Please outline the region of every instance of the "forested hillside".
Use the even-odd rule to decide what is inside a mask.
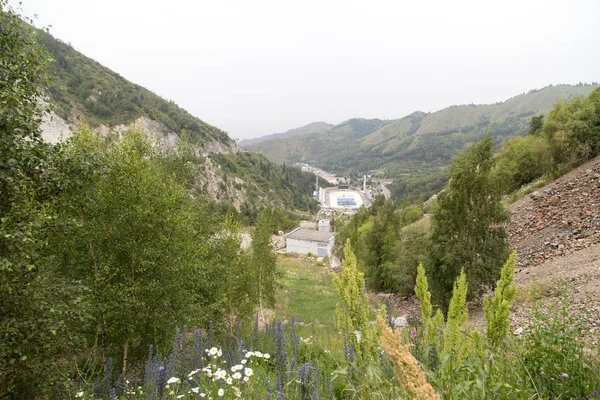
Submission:
[[[233,141],[221,130],[204,122],[176,105],[174,102],[166,100],[146,89],[129,81],[57,39],[48,33],[40,30],[37,39],[52,56],[54,60],[48,67],[49,78],[48,93],[57,115],[75,126],[84,118],[92,127],[102,124],[111,126],[131,123],[141,116],[146,116],[156,121],[162,122],[170,131],[180,134],[185,133],[193,141],[200,143],[214,140],[229,145]]]
[[[422,199],[440,190],[447,180],[447,169],[452,158],[468,145],[481,139],[490,132],[496,146],[511,136],[523,135],[528,130],[531,117],[549,112],[556,100],[587,96],[597,84],[551,86],[516,96],[506,101],[488,105],[470,105],[452,106],[434,113],[416,112],[398,120],[387,121],[375,120],[350,120],[335,127],[324,133],[292,137],[287,139],[275,139],[248,146],[250,150],[258,152],[277,162],[307,162],[339,174],[355,174],[372,173],[377,176],[394,180],[392,191],[396,198]]]
[[[175,104],[160,97],[148,90],[125,79],[121,76],[82,54],[43,30],[37,30],[37,40],[50,54],[53,60],[46,66],[49,79],[46,93],[49,98],[49,107],[56,114],[52,118],[65,120],[73,132],[83,120],[94,129],[101,124],[108,128],[99,130],[103,133],[119,125],[119,134],[126,130],[126,126],[143,117],[144,124],[154,131],[148,132],[156,136],[170,136],[171,147],[177,146],[182,137],[190,148],[200,148],[207,158],[199,157],[193,161],[204,165],[197,170],[198,175],[192,183],[196,191],[219,204],[223,211],[237,210],[244,215],[243,221],[252,224],[259,210],[267,206],[275,207],[294,212],[300,211],[309,212],[315,211],[319,204],[311,198],[314,187],[314,175],[291,168],[286,169],[269,161],[263,155],[244,153],[235,153],[235,143],[225,132],[200,120]],[[214,152],[232,152],[225,156],[210,155]],[[322,180],[321,185],[326,186],[326,182]]]

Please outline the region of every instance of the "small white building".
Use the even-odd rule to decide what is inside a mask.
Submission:
[[[330,232],[331,230],[330,220],[328,219],[320,219],[317,224],[317,230],[321,232]]]
[[[334,234],[330,232],[323,232],[298,228],[286,235],[286,253],[306,254],[310,253],[319,257],[332,257],[334,246]]]

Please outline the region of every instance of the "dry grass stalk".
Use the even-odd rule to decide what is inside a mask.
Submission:
[[[411,355],[408,345],[402,345],[400,336],[393,331],[384,321],[381,317],[378,317],[378,322],[382,332],[381,340],[384,349],[393,363],[393,369],[396,376],[403,387],[411,397],[412,399],[421,400],[440,399],[440,395],[436,393],[431,385],[427,382],[425,373],[420,367],[417,360]]]

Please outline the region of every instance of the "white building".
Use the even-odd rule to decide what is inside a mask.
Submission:
[[[330,220],[328,219],[320,219],[317,224],[317,230],[321,232],[329,232],[331,231],[331,227]]]
[[[298,228],[286,235],[286,253],[306,254],[310,253],[319,257],[332,257],[334,246],[334,234],[330,232],[323,232]]]

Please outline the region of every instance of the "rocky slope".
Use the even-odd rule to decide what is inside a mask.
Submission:
[[[567,305],[571,315],[581,318],[587,323],[587,333],[593,345],[597,345],[599,341],[600,323],[600,158],[596,158],[560,178],[508,207],[511,220],[507,227],[510,246],[517,251],[518,256],[515,281],[519,289],[518,302],[511,317],[514,332],[518,334],[526,330],[529,323],[534,300],[541,300],[542,310],[556,300],[561,301],[559,297],[566,284],[570,294]]]
[[[180,140],[180,135],[168,129],[164,123],[152,119],[146,116],[140,116],[130,124],[121,124],[109,127],[103,124],[93,127],[93,130],[103,136],[116,135],[121,135],[133,126],[150,134],[166,149],[172,149],[176,147]],[[40,128],[44,140],[50,143],[55,143],[68,138],[77,127],[72,121],[70,124],[59,116],[53,110],[51,112],[44,114]],[[214,139],[208,139],[203,141],[195,143],[198,153],[204,156],[214,153],[228,153],[237,151],[237,147],[234,141],[224,142]]]
[[[563,257],[600,242],[600,158],[596,158],[508,207],[511,220],[507,227],[510,245],[518,254],[518,266],[523,267],[540,264],[557,257]]]

